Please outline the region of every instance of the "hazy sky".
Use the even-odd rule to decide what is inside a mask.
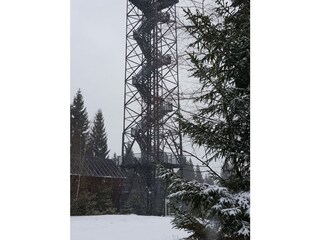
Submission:
[[[81,89],[90,119],[92,121],[96,112],[100,108],[104,115],[106,128],[108,135],[108,144],[112,154],[115,152],[120,155],[121,147],[121,141],[123,110],[123,105],[125,54],[125,37],[126,15],[126,0],[111,1],[101,0],[71,0],[71,84],[70,103],[79,88]]]

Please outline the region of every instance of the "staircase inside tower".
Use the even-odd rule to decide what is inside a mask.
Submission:
[[[168,168],[176,168],[181,166],[182,154],[181,146],[179,144],[171,144],[170,148],[175,149],[170,152],[165,151],[164,146],[171,135],[174,130],[170,129],[163,130],[165,123],[178,108],[173,106],[172,97],[168,97],[172,92],[168,90],[165,94],[161,83],[163,75],[162,69],[170,66],[174,57],[170,51],[164,54],[162,52],[162,48],[161,37],[159,37],[159,25],[169,24],[176,20],[169,14],[168,10],[178,2],[178,0],[128,0],[134,6],[135,10],[132,14],[137,13],[137,18],[139,18],[137,25],[133,25],[130,37],[134,40],[141,53],[139,57],[140,63],[134,70],[130,78],[130,83],[136,90],[141,100],[137,101],[141,106],[141,111],[138,117],[133,119],[131,124],[129,124],[131,141],[123,144],[123,166],[127,169],[128,183],[126,191],[129,195],[132,187],[131,183],[134,178],[139,178],[142,183],[141,191],[145,198],[147,207],[146,214],[155,215],[162,215],[164,212],[164,207],[165,187],[163,187],[161,181],[156,178],[156,164],[161,164]],[[125,152],[129,153],[134,143],[138,144],[141,153],[132,155],[130,159],[125,156]]]
[[[156,86],[157,82],[152,82],[151,78],[157,74],[156,70],[171,63],[171,55],[162,55],[155,44],[151,41],[152,35],[152,30],[154,30],[158,22],[167,23],[170,21],[170,14],[160,11],[174,5],[179,1],[177,0],[156,1],[148,0],[130,0],[136,7],[140,9],[143,14],[142,21],[140,25],[136,31],[133,31],[133,37],[138,44],[145,58],[145,62],[142,66],[141,70],[137,74],[132,77],[132,85],[136,87],[141,97],[146,104],[146,110],[143,114],[139,123],[131,129],[131,133],[139,145],[141,152],[142,160],[146,161],[155,160],[157,159],[148,159],[148,154],[152,152],[150,144],[152,142],[149,136],[148,132],[157,125],[166,114],[172,111],[172,104],[158,95],[158,92],[152,90],[151,88]]]

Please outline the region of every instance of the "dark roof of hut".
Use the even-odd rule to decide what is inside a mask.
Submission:
[[[101,159],[94,157],[90,157],[86,156],[81,162],[79,159],[71,159],[71,163],[70,172],[71,175],[77,175],[81,174],[81,176],[99,177],[110,178],[125,178],[125,176],[123,172],[118,168],[112,160],[106,159]]]

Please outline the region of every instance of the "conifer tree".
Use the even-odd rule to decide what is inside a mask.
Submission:
[[[195,174],[193,164],[191,159],[188,160],[190,161],[186,161],[186,164],[184,168],[183,169],[183,178],[187,180],[191,180],[189,181],[195,180]]]
[[[212,176],[211,176],[207,174],[206,174],[204,178],[204,183],[206,183],[210,185],[213,185],[214,183]]]
[[[70,118],[71,116],[70,123],[70,133],[71,153],[71,157],[74,156],[84,156],[86,152],[89,138],[89,123],[87,111],[85,105],[84,107],[84,102],[82,94],[80,89],[79,89],[76,94],[70,107]]]
[[[107,135],[104,124],[104,118],[101,110],[99,109],[95,116],[92,129],[91,128],[88,153],[89,155],[103,159],[107,159],[110,150],[108,149],[107,140]]]
[[[202,106],[198,112],[194,113],[189,120],[180,116],[180,125],[183,134],[189,136],[193,144],[205,147],[207,159],[202,161],[212,176],[218,175],[210,167],[210,163],[219,159],[223,161],[222,176],[216,177],[212,185],[195,181],[189,181],[182,179],[173,172],[162,175],[170,180],[171,198],[182,205],[177,205],[173,223],[175,227],[185,229],[193,234],[189,239],[246,240],[250,238],[250,0],[244,0],[215,0],[215,5],[212,10],[204,11],[192,11],[188,8],[185,12],[189,21],[186,26],[186,30],[194,40],[189,49],[189,56],[193,66],[191,70],[193,77],[197,78],[202,86],[200,93],[195,97],[195,101]],[[209,15],[207,11],[212,11]]]
[[[199,183],[203,183],[204,181],[201,171],[199,165],[196,165],[195,172],[195,180],[199,182]]]
[[[80,88],[74,97],[73,102],[70,106],[70,158],[71,156],[70,163],[75,163],[80,166],[80,170],[78,178],[78,182],[75,196],[72,195],[70,199],[71,201],[70,208],[71,206],[71,214],[82,214],[86,211],[83,204],[86,200],[84,199],[90,199],[92,196],[80,193],[80,176],[82,171],[81,167],[87,151],[87,147],[89,138],[89,124],[88,115],[84,103],[83,97]]]
[[[192,50],[189,55],[191,63],[195,66],[191,70],[202,85],[202,94],[196,96],[194,101],[204,106],[190,119],[184,119],[180,121],[183,133],[191,138],[193,143],[206,148],[206,154],[211,156],[207,163],[223,157],[224,163],[223,169],[230,172],[229,186],[236,189],[249,190],[248,182],[250,171],[250,4],[250,0],[236,1],[231,1],[231,5],[226,1],[216,0],[216,6],[214,10],[215,19],[198,11],[194,13],[189,10],[185,11],[191,23],[185,28],[195,40],[190,46]]]
[[[119,160],[116,153],[114,153],[112,159],[112,161],[117,165],[115,166],[120,166]]]
[[[125,148],[125,152],[126,158],[125,156],[126,162],[122,162],[122,164],[126,165],[130,165],[135,163],[136,161],[134,153],[131,147],[131,149],[130,149],[126,144]]]

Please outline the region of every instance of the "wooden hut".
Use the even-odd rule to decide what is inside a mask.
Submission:
[[[122,171],[118,168],[112,160],[106,159],[101,159],[94,157],[89,157],[87,156],[81,159],[77,158],[71,159],[70,175],[71,185],[70,183],[71,197],[72,200],[76,199],[81,193],[86,192],[93,194],[96,194],[103,191],[109,191],[112,199],[113,204],[119,211],[120,205],[120,199],[125,176]]]

